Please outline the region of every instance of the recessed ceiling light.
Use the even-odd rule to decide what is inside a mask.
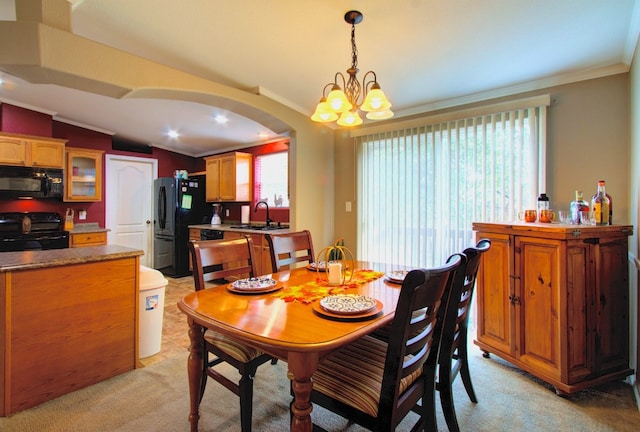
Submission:
[[[215,121],[219,124],[226,124],[229,120],[227,116],[223,114],[218,114],[213,117]]]
[[[175,130],[170,130],[167,132],[167,136],[170,138],[175,139],[179,137],[179,133]]]

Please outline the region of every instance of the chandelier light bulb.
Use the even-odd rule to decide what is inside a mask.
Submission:
[[[376,111],[369,112],[366,114],[366,118],[370,120],[382,120],[391,118],[395,115],[394,114],[391,110],[387,109],[388,110]]]
[[[391,106],[391,104],[386,97],[384,93],[376,83],[367,94],[367,95],[360,109],[367,112],[376,111],[388,110]]]
[[[362,118],[359,115],[357,109],[352,111],[347,111],[343,112],[337,122],[338,125],[345,126],[357,126],[362,124],[363,122]]]
[[[314,113],[311,118],[313,121],[320,122],[330,122],[334,121],[338,119],[338,115],[333,111],[331,109],[325,98],[322,98],[318,104]]]
[[[340,113],[351,110],[353,106],[349,101],[344,93],[339,86],[335,85],[332,90],[329,94],[327,98],[327,103],[332,110],[336,113]]]

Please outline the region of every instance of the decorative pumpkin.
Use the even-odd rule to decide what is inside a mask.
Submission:
[[[324,270],[326,280],[333,285],[342,285],[351,281],[352,275],[352,270],[354,267],[354,261],[353,256],[350,250],[344,246],[344,240],[340,237],[333,245],[323,249],[318,253],[316,261],[316,271]],[[339,273],[335,273],[334,269],[338,269],[334,264],[340,264]]]

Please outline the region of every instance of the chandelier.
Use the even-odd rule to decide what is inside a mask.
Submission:
[[[371,120],[381,120],[391,118],[394,114],[390,109],[391,105],[378,84],[375,72],[369,70],[364,76],[361,85],[356,75],[359,71],[358,67],[357,50],[355,39],[355,25],[364,20],[361,12],[352,10],[345,14],[344,19],[352,27],[351,32],[352,61],[351,66],[347,71],[348,79],[340,72],[335,73],[334,82],[326,84],[323,90],[323,95],[310,119],[317,122],[332,122],[336,120],[338,125],[345,126],[356,126],[364,123],[358,111],[366,112],[366,117]],[[328,95],[325,94],[329,88],[331,89]],[[342,89],[338,84],[340,78]]]

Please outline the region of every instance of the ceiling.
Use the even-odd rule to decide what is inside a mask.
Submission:
[[[236,1],[190,0],[69,0],[72,5],[72,33],[215,82],[241,89],[252,89],[309,116],[322,95],[323,86],[332,81],[336,72],[344,72],[351,64],[350,27],[342,18],[349,9],[361,10],[365,19],[355,27],[360,79],[367,70],[374,70],[380,84],[392,103],[396,118],[495,97],[628,71],[637,42],[640,20],[639,0],[395,0],[331,0],[240,0]],[[30,84],[0,70],[0,101],[53,114],[54,118],[116,135],[131,140],[195,156],[267,142],[278,136],[265,126],[227,108],[191,102],[151,99],[116,99],[54,85]],[[0,20],[15,20],[14,0],[0,0]],[[230,119],[222,126],[211,118],[221,112]],[[172,128],[181,134],[176,140],[165,135]]]

